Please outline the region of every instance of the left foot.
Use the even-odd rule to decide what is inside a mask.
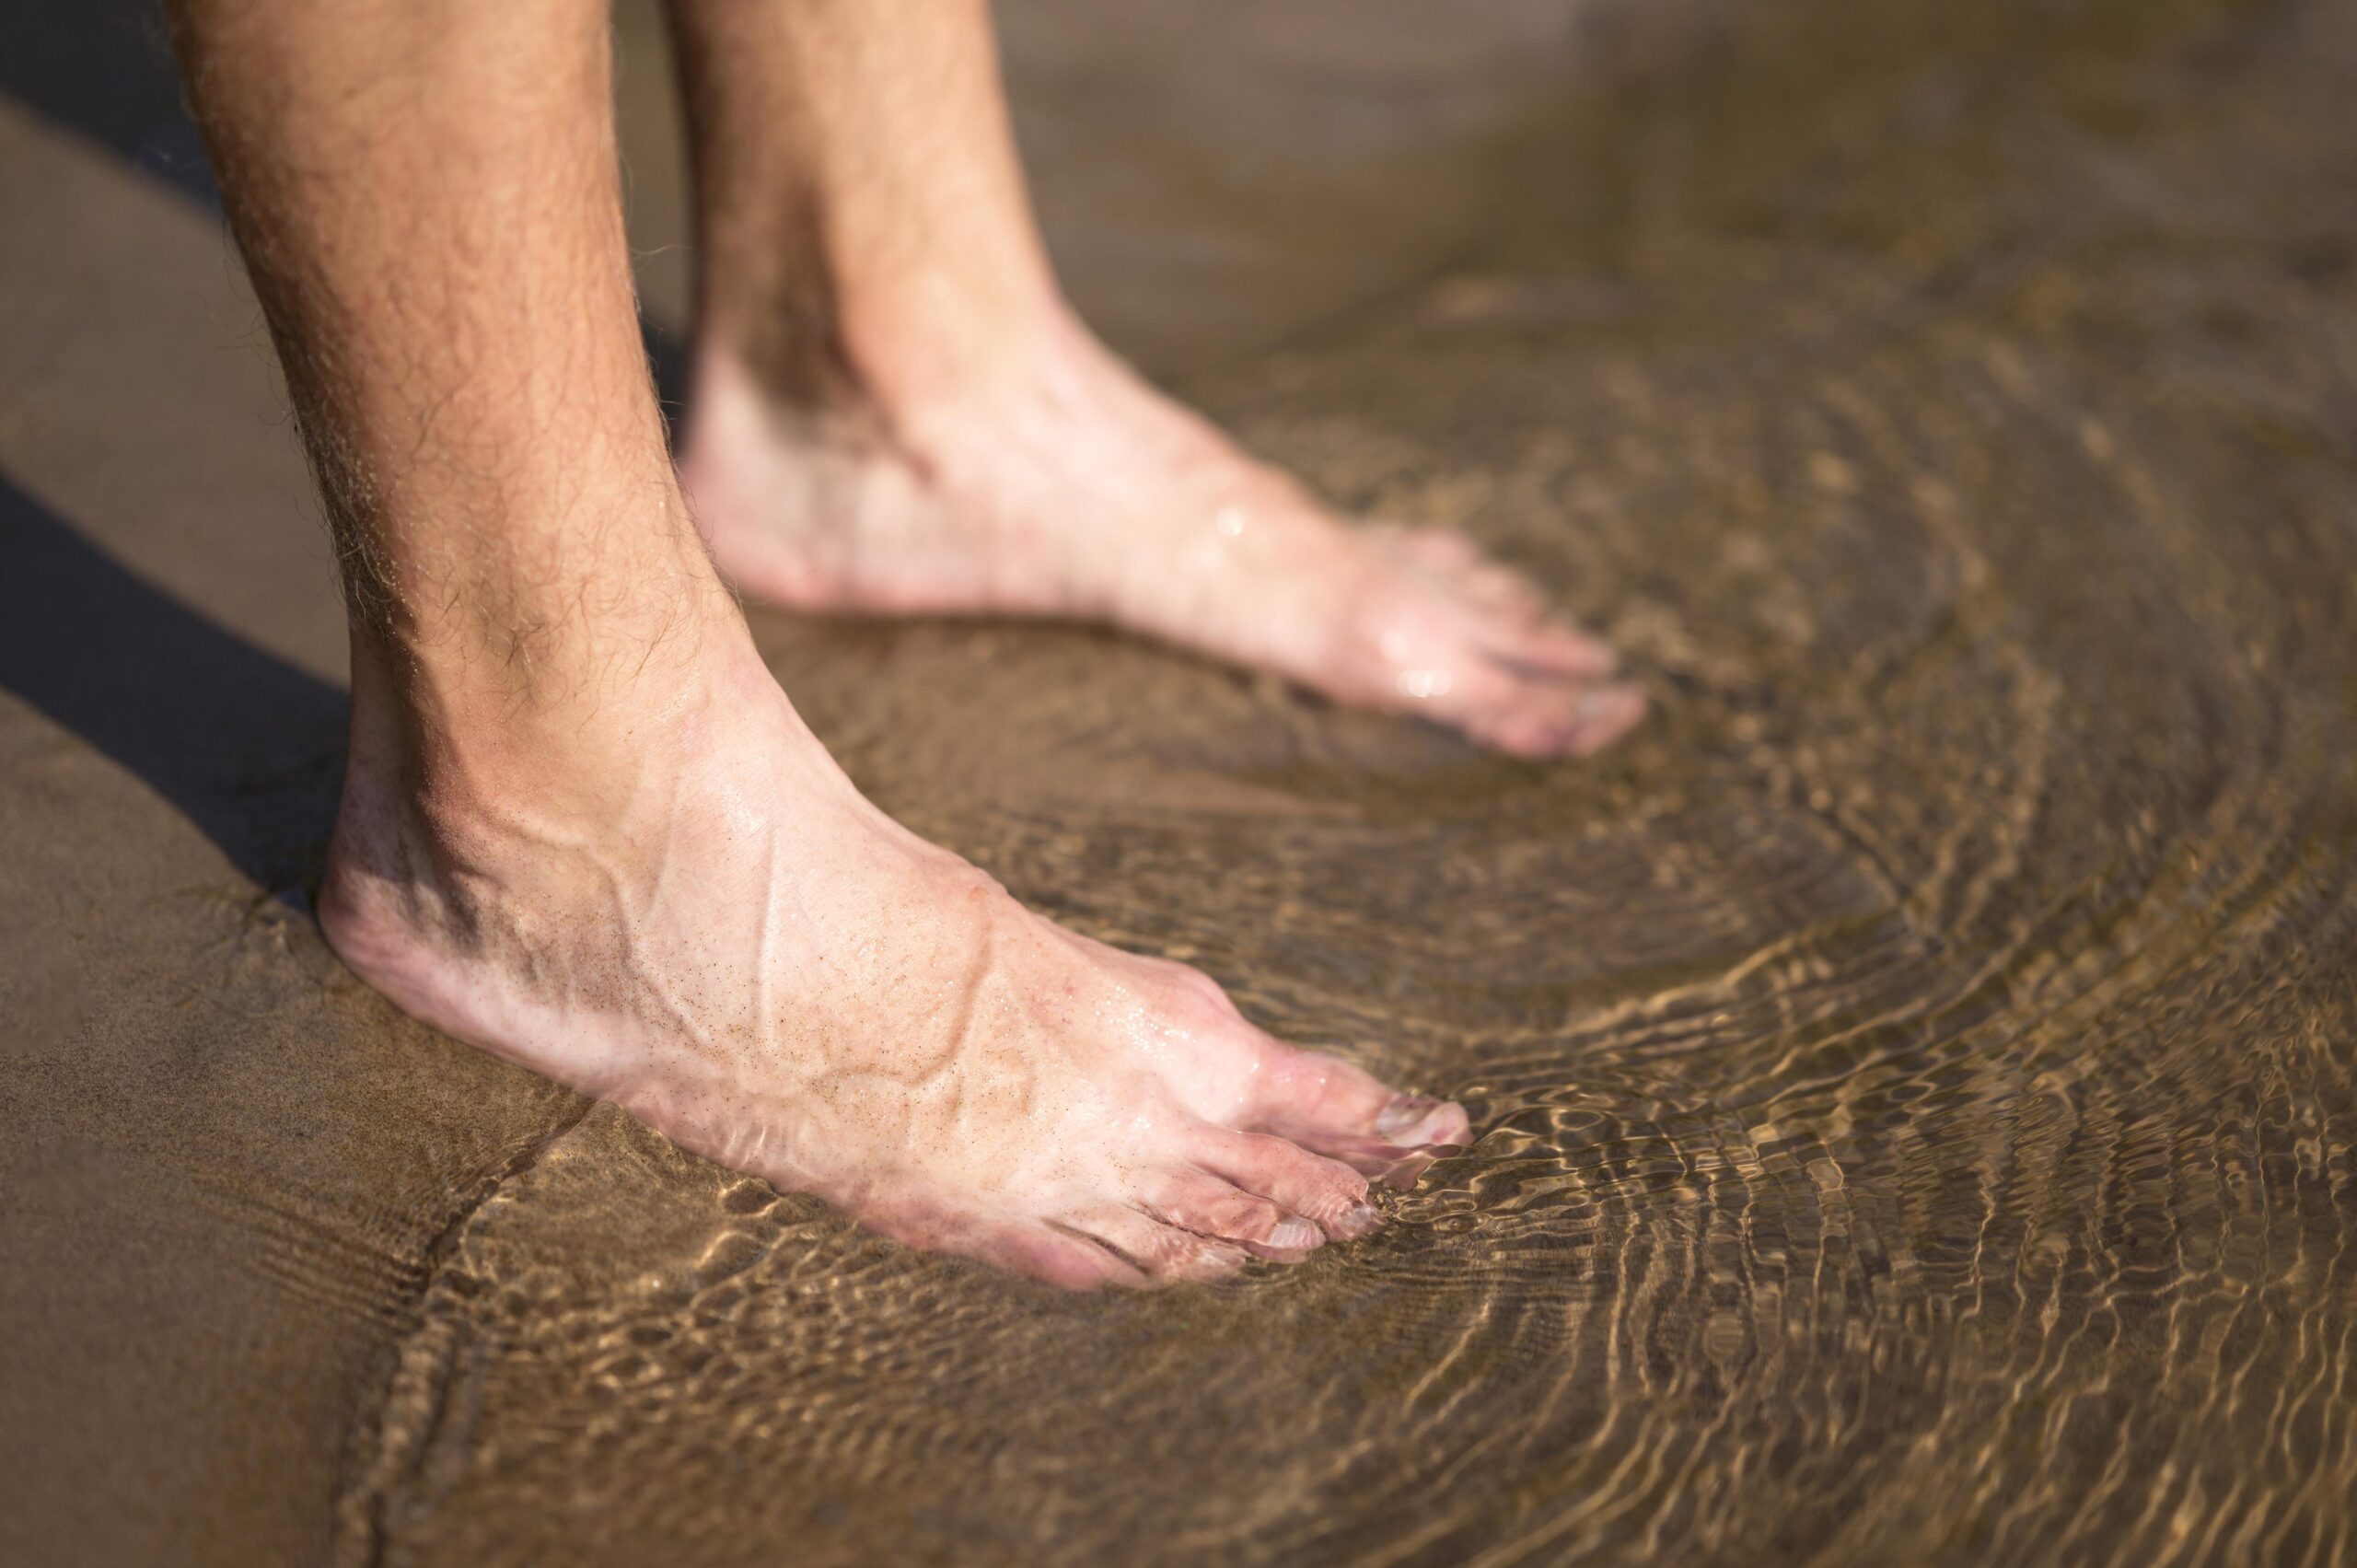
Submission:
[[[1612,650],[1571,627],[1532,585],[1454,531],[1354,527],[1150,387],[1083,331],[1067,327],[1028,368],[986,390],[847,412],[798,408],[769,395],[726,354],[705,354],[680,473],[720,570],[748,593],[795,608],[839,612],[1035,614],[1106,621],[1237,664],[1272,671],[1342,703],[1427,716],[1508,753],[1535,757],[1588,754],[1620,738],[1643,717],[1645,699],[1614,676]]]

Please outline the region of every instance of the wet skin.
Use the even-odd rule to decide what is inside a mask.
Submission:
[[[336,952],[396,1005],[459,1038],[632,1110],[691,1150],[831,1202],[881,1232],[1076,1287],[1197,1279],[1366,1233],[1368,1179],[1403,1181],[1469,1132],[1465,1113],[1261,1034],[1200,973],[1092,944],[1025,912],[972,866],[912,837],[858,796],[762,665],[720,574],[784,602],[836,610],[1023,612],[1094,618],[1283,675],[1342,700],[1423,714],[1527,756],[1577,755],[1612,739],[1643,710],[1601,646],[1550,617],[1535,592],[1453,536],[1355,529],[1133,377],[1063,310],[1023,202],[980,6],[929,0],[844,6],[680,0],[675,7],[696,114],[704,316],[682,494],[637,338],[611,134],[609,31],[593,0],[517,0],[498,7],[180,0],[180,42],[236,231],[278,346],[345,570],[353,644],[353,746],[319,912]]]
[[[1387,528],[1344,522],[1295,483],[1145,384],[1075,323],[1059,320],[1015,372],[952,394],[818,413],[761,394],[759,380],[722,353],[706,354],[680,470],[691,505],[721,571],[749,594],[796,608],[834,611],[1023,614],[1100,621],[1218,658],[1268,670],[1345,703],[1421,715],[1506,752],[1531,757],[1585,756],[1621,737],[1643,716],[1644,697],[1616,675],[1613,651],[1563,620],[1535,587],[1453,530]]]
[[[465,734],[440,738],[442,788],[404,788],[420,749],[399,700],[357,668],[356,749],[321,919],[344,960],[408,1011],[521,1064],[621,1105],[691,1150],[835,1203],[880,1233],[1076,1288],[1216,1278],[1254,1257],[1286,1262],[1376,1226],[1369,1180],[1403,1185],[1469,1131],[1461,1108],[1398,1090],[1336,1057],[1291,1048],[1257,1028],[1198,970],[1109,948],[1028,913],[980,870],[909,833],[857,795],[761,663],[737,610],[710,590],[659,641],[670,653],[598,684],[555,780],[537,755],[471,763]],[[1083,341],[1044,381],[1071,384],[1065,401],[1016,396],[894,420],[891,441],[824,436],[709,369],[682,469],[697,519],[722,569],[767,596],[808,608],[873,611],[1014,611],[1093,617],[1278,672],[1345,699],[1446,720],[1503,748],[1538,756],[1585,753],[1619,737],[1643,711],[1605,647],[1548,615],[1537,592],[1450,533],[1368,530],[1339,520]]]
[[[981,1258],[1070,1288],[1213,1278],[1254,1257],[1287,1261],[1376,1226],[1368,1179],[1410,1183],[1434,1149],[1467,1138],[1460,1108],[1396,1091],[1344,1061],[1280,1043],[1246,1021],[1213,981],[1188,967],[1117,951],[1029,914],[977,868],[907,832],[862,798],[807,729],[722,604],[690,673],[605,693],[600,725],[544,777],[528,761],[444,746],[431,806],[399,786],[405,741],[363,676],[354,761],[319,915],[345,962],[408,1011],[466,1040],[626,1108],[688,1147],[790,1190],[818,1193],[888,1237]]]

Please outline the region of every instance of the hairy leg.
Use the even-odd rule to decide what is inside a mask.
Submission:
[[[1254,1255],[1283,1260],[1371,1226],[1367,1176],[1406,1178],[1467,1126],[1457,1107],[1396,1093],[1348,1063],[1270,1040],[1196,971],[1102,947],[1028,914],[985,876],[884,819],[831,764],[761,662],[691,523],[670,470],[634,326],[609,116],[606,17],[594,0],[176,0],[174,20],[193,94],[288,380],[344,563],[354,646],[352,758],[319,909],[327,936],[354,970],[406,1009],[465,1040],[628,1108],[692,1149],[840,1204],[888,1235],[979,1256],[1071,1286],[1206,1277]]]
[[[669,0],[693,127],[701,238],[697,372],[681,473],[720,567],[749,591],[803,608],[888,611],[1003,611],[1099,619],[1285,677],[1347,702],[1426,714],[1500,748],[1530,755],[1580,754],[1616,739],[1644,710],[1605,647],[1562,622],[1530,586],[1453,533],[1354,528],[1146,385],[1094,339],[1063,305],[1032,222],[1005,119],[984,0]]]

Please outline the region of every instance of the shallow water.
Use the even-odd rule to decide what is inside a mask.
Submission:
[[[1517,193],[1436,272],[1281,349],[1199,372],[1187,390],[1343,500],[1392,517],[1460,524],[1542,576],[1629,652],[1661,698],[1661,717],[1617,755],[1585,767],[1524,767],[1090,634],[1029,629],[760,627],[812,721],[885,805],[1084,931],[1205,965],[1268,1027],[1469,1102],[1480,1141],[1401,1201],[1383,1238],[1217,1288],[1074,1300],[874,1242],[597,1111],[478,1211],[438,1266],[346,1522],[397,1561],[688,1555],[702,1561],[1304,1562],[2346,1560],[2357,1470],[2352,1361],[2357,617],[2357,142],[2347,130],[2357,34],[2340,6],[2025,8],[2001,22],[1758,6],[1659,36],[1622,36],[1474,157]]]
[[[1614,755],[1578,766],[1524,766],[1114,638],[1050,628],[755,623],[772,662],[820,733],[884,806],[1089,935],[1203,965],[1266,1027],[1469,1105],[1479,1142],[1430,1172],[1377,1239],[1213,1287],[1075,1298],[893,1247],[497,1069],[469,1067],[477,1094],[546,1116],[439,1219],[389,1202],[362,1249],[313,1244],[292,1200],[270,1268],[384,1330],[346,1425],[333,1546],[352,1562],[2347,1562],[2357,1507],[2357,6],[2329,4],[1825,5],[1782,0],[1701,12],[1592,13],[1555,74],[1408,153],[1365,148],[1382,199],[1280,169],[1237,186],[1364,250],[1320,312],[1283,278],[1190,345],[1183,305],[1097,277],[1103,309],[1196,401],[1343,502],[1403,521],[1459,524],[1541,577],[1631,655],[1660,711]],[[276,1007],[307,987],[358,1033],[396,1028],[296,934],[294,959],[244,956]],[[1204,180],[1147,159],[1144,211],[1095,230],[1109,257]],[[1327,192],[1314,211],[1281,200],[1288,177]]]

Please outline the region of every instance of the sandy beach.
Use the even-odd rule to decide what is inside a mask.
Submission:
[[[1607,757],[1528,764],[1103,633],[1011,623],[826,621],[751,610],[761,650],[819,735],[880,806],[1088,935],[1202,966],[1264,1027],[1468,1105],[1478,1142],[1398,1200],[1380,1237],[1215,1286],[1075,1297],[882,1241],[408,1019],[343,970],[309,918],[343,762],[346,645],[330,543],[155,20],[135,7],[6,8],[0,113],[0,1561],[15,1563],[2336,1562],[2357,1523],[2357,7],[2344,0],[1701,6],[1005,2],[1000,23],[1025,158],[1074,301],[1119,350],[1342,505],[1393,520],[1460,526],[1538,578],[1626,653],[1657,713]],[[653,10],[618,16],[622,151],[651,354],[674,391],[689,277],[681,140]]]

